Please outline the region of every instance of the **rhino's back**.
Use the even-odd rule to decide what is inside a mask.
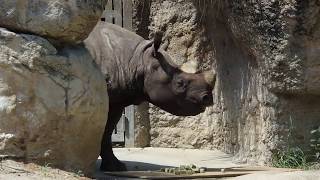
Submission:
[[[102,72],[105,74],[109,74],[118,67],[122,67],[126,66],[133,55],[137,46],[138,46],[140,42],[144,41],[144,39],[136,34],[123,28],[119,27],[119,26],[104,22],[99,22],[95,27],[88,37],[84,42],[87,48],[90,52],[96,62],[101,68]]]
[[[90,52],[98,66],[100,67],[102,72],[105,76],[108,84],[108,91],[110,99],[110,102],[120,102],[124,100],[128,101],[129,98],[134,99],[137,94],[140,84],[136,82],[136,71],[137,67],[141,65],[139,54],[142,54],[142,46],[149,41],[145,40],[139,36],[134,33],[112,24],[103,22],[99,22],[84,42],[85,46]]]

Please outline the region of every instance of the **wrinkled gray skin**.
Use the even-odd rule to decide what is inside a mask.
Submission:
[[[109,100],[110,104],[109,115],[105,129],[104,136],[101,145],[101,151],[102,163],[100,169],[107,171],[119,171],[126,170],[125,165],[118,160],[114,155],[112,149],[111,135],[125,107],[133,104],[137,105],[144,101],[147,101],[174,115],[185,116],[196,115],[204,111],[207,106],[212,105],[213,101],[212,94],[213,84],[208,84],[202,73],[186,73],[179,69],[172,61],[170,57],[161,46],[162,33],[155,33],[154,41],[146,40],[139,36],[118,26],[100,21],[85,41],[85,45],[90,52],[96,62],[100,67],[105,76],[108,87]]]

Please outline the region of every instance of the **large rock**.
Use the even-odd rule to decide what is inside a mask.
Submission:
[[[16,31],[35,34],[53,39],[60,42],[77,43],[85,39],[97,22],[101,15],[107,0],[0,0],[0,26],[11,30]]]
[[[108,106],[108,100],[105,82],[103,76],[93,62],[90,55],[81,45],[69,47],[58,50],[46,40],[38,36],[14,33],[0,27],[0,155],[30,161],[46,164],[68,170],[79,170],[89,174],[99,154],[101,140],[107,118]]]

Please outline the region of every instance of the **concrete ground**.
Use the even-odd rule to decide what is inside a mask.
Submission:
[[[181,165],[186,165],[193,164],[199,167],[214,168],[229,168],[234,167],[247,166],[244,164],[236,164],[232,161],[233,157],[229,155],[219,151],[188,149],[164,148],[153,148],[114,148],[115,155],[123,162],[125,163],[130,171],[137,171],[160,170],[160,168],[171,167],[178,167]],[[248,175],[240,176],[233,178],[223,178],[229,180],[299,180],[320,180],[320,171],[304,171],[284,172],[272,170],[267,172],[263,171]],[[110,176],[108,176],[99,171],[99,167],[101,160],[100,158],[97,163],[97,169],[96,178],[104,180],[134,180],[134,178],[125,178]],[[210,180],[216,178],[205,178],[204,180]],[[223,180],[221,178],[218,180]]]
[[[232,161],[232,157],[228,155],[218,151],[197,150],[185,149],[152,148],[129,148],[131,149],[123,148],[115,149],[115,153],[118,158],[127,164],[129,170],[139,171],[158,170],[164,167],[176,167],[181,165],[194,164],[199,167],[216,168],[226,168],[243,166],[245,165],[235,164]],[[2,160],[0,162],[0,180],[14,179],[15,180],[53,180],[57,179],[76,180],[86,180],[91,178],[82,177],[81,172],[77,173],[73,173],[45,166],[41,166],[36,164],[30,163],[17,162],[12,160]],[[223,178],[229,180],[320,180],[320,170],[303,171],[283,172],[283,170],[273,169],[273,170],[254,172],[253,174],[245,175],[234,178]],[[123,178],[105,175],[103,172],[99,171],[99,163],[102,161],[98,159],[97,164],[96,179],[107,180],[132,180],[135,178]]]
[[[155,148],[150,147],[146,148],[118,148],[114,150],[117,157],[126,164],[129,170],[158,170],[162,167],[178,167],[181,165],[185,165],[194,164],[199,167],[216,168],[222,168],[239,166],[232,162],[232,156],[231,156],[219,151],[206,150],[190,149],[164,148]]]
[[[117,158],[127,165],[128,170],[137,171],[160,170],[160,168],[171,167],[178,167],[181,165],[186,165],[193,164],[198,167],[215,168],[221,168],[236,167],[241,166],[232,162],[232,156],[231,156],[219,151],[206,150],[188,149],[164,148],[153,148],[149,147],[147,148],[114,148],[114,152]],[[123,178],[106,176],[100,171],[98,169],[101,160],[99,158],[97,165],[97,172],[96,177],[99,179],[131,179],[129,178]]]

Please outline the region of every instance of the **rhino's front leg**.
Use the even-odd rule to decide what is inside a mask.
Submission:
[[[112,149],[112,138],[111,140],[112,133],[121,117],[124,107],[120,107],[116,105],[112,104],[110,104],[109,114],[104,133],[103,138],[101,144],[101,150],[100,155],[102,159],[100,170],[105,171],[125,171],[126,167],[124,163],[120,162],[115,156]]]

